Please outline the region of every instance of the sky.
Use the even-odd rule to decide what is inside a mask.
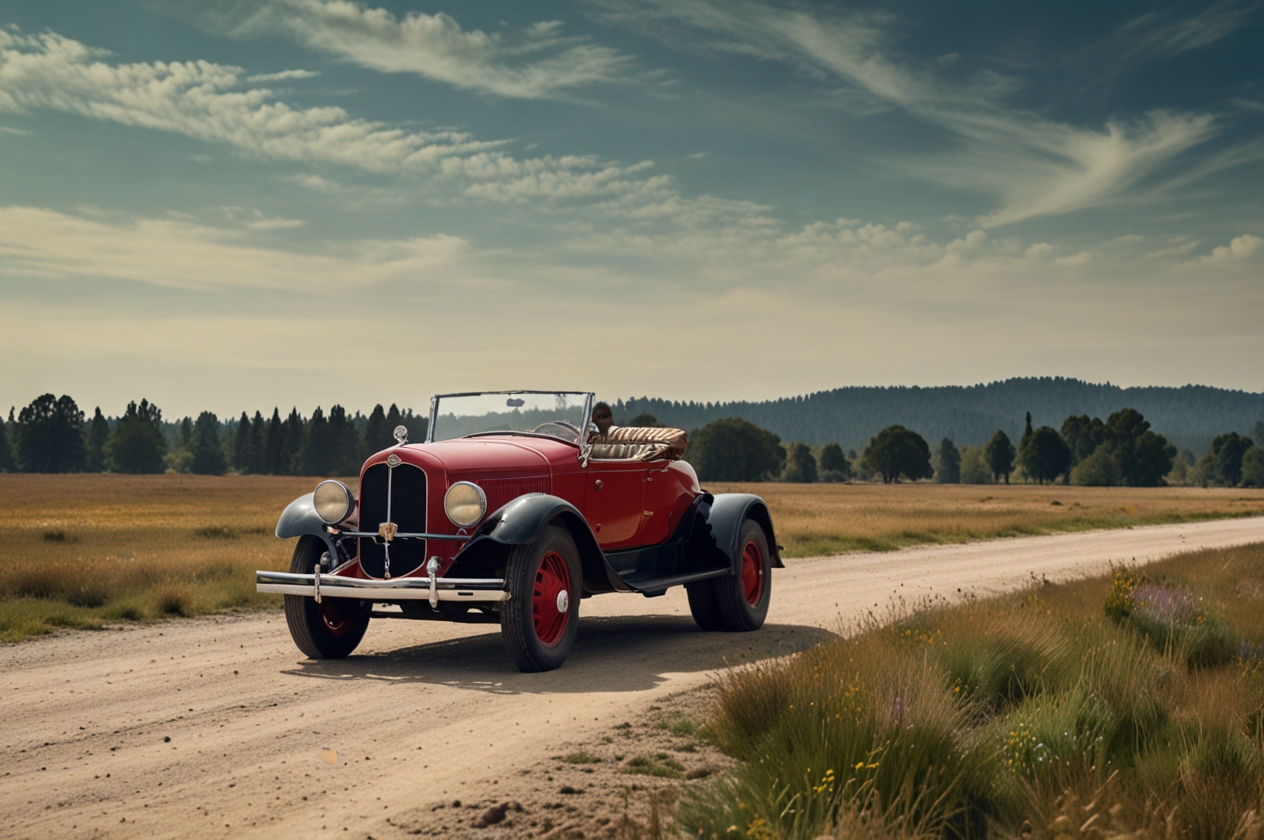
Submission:
[[[848,386],[973,384],[1018,376],[1065,376],[1124,385],[1205,385],[1264,392],[1264,7],[1259,3],[974,3],[963,9],[937,3],[825,4],[744,0],[620,0],[452,4],[334,0],[120,0],[111,3],[8,0],[0,13],[0,405],[20,407],[50,391],[114,416],[144,397],[172,416],[340,405],[367,413],[377,403],[424,408],[431,393],[506,388],[594,390],[606,398],[648,395],[683,400],[759,400]]]

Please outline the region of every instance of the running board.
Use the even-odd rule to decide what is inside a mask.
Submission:
[[[721,568],[665,577],[640,580],[623,579],[628,586],[647,597],[655,597],[665,594],[666,590],[671,587],[731,575],[731,570],[727,568]]]

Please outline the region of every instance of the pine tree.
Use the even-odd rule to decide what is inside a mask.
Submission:
[[[199,416],[194,424],[191,446],[192,461],[190,467],[193,474],[206,475],[223,475],[227,470],[228,465],[220,435],[220,427],[218,419],[212,412],[204,411]]]
[[[139,405],[134,402],[129,403],[126,411],[109,436],[104,447],[107,465],[114,472],[133,474],[154,474],[165,472],[166,439],[163,430],[160,409],[143,398]]]
[[[251,459],[249,465],[249,471],[253,474],[261,474],[265,472],[264,461],[264,443],[266,435],[267,423],[259,411],[257,410],[251,423],[250,444]]]
[[[318,405],[306,426],[306,432],[299,450],[297,462],[299,466],[297,475],[319,476],[329,475],[332,471],[333,459],[329,444],[329,424],[322,409]]]
[[[389,410],[386,415],[386,433],[390,437],[387,443],[383,444],[383,448],[394,445],[394,431],[399,425],[403,424],[403,418],[396,404],[392,403]]]
[[[327,440],[329,470],[331,474],[345,475],[358,474],[362,461],[360,454],[363,447],[363,441],[353,423],[348,419],[344,407],[335,404],[330,410],[328,419]]]
[[[96,473],[105,471],[107,466],[105,454],[105,446],[108,440],[110,433],[109,423],[100,410],[97,406],[93,417],[86,429],[85,437],[86,451],[85,472]]]
[[[268,422],[262,449],[263,453],[263,472],[272,475],[283,475],[287,473],[285,455],[285,427],[279,415],[279,408],[274,406],[274,413]]]
[[[393,442],[390,433],[392,427],[388,426],[388,420],[381,404],[376,404],[367,421],[365,433],[365,457],[389,447]]]
[[[0,418],[0,472],[12,472],[14,469],[14,462],[11,447],[9,440],[9,433],[3,418]]]
[[[82,433],[84,414],[70,396],[64,395],[59,398],[50,393],[42,395],[21,411],[13,430],[15,467],[24,472],[59,473],[80,471],[83,467],[86,456]]]
[[[306,435],[306,424],[302,416],[298,413],[296,408],[292,408],[291,412],[284,422],[285,433],[284,438],[283,464],[284,474],[291,475],[303,474],[299,464],[299,453],[303,445]]]
[[[261,435],[247,413],[243,411],[231,438],[232,466],[239,474],[257,474],[260,470],[260,462],[261,458],[259,444]]]

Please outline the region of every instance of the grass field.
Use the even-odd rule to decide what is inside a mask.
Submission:
[[[732,772],[681,801],[677,822],[689,836],[708,838],[920,840],[934,838],[1051,838],[1247,840],[1264,832],[1264,544],[1180,555],[1146,567],[1064,585],[1046,585],[1005,598],[954,606],[934,602],[888,623],[872,620],[853,635],[785,659],[734,672],[723,681],[717,713],[706,729],[721,748],[741,761]]]
[[[1113,488],[1036,485],[837,484],[706,484],[711,492],[749,492],[762,496],[770,505],[779,543],[785,546],[787,556],[818,556],[857,550],[883,551],[916,544],[965,542],[973,540],[1256,515],[1264,515],[1264,490],[1228,488]]]
[[[16,640],[57,627],[94,627],[106,622],[264,608],[279,604],[279,597],[254,592],[254,569],[287,569],[293,543],[272,536],[278,514],[292,499],[313,489],[317,479],[261,476],[234,477],[0,474],[0,502],[10,524],[0,552],[0,640]],[[854,550],[885,550],[907,545],[1142,524],[1264,514],[1264,490],[1149,489],[1007,486],[758,484],[708,486],[714,492],[741,490],[760,494],[771,504],[778,540],[792,557]]]

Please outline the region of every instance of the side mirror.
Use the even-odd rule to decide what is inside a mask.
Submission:
[[[591,435],[599,434],[600,432],[599,428],[596,423],[590,422],[588,425],[588,434]]]

